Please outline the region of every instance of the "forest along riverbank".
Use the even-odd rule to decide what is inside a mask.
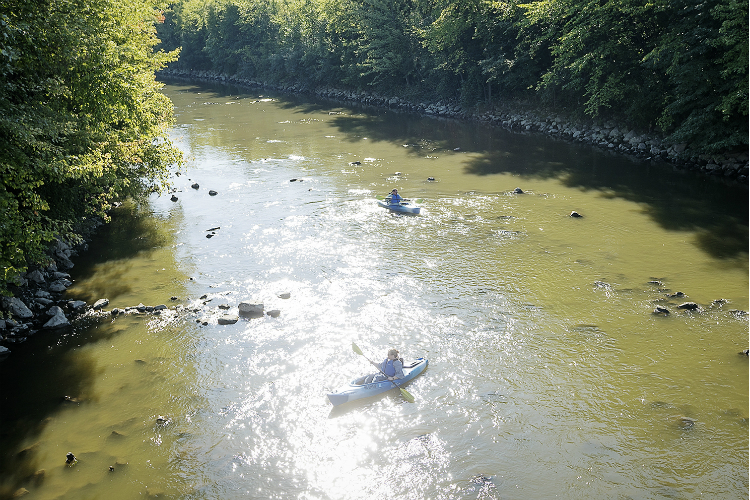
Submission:
[[[310,95],[335,100],[447,118],[477,121],[517,132],[539,133],[571,142],[587,144],[606,151],[643,160],[664,161],[681,170],[698,171],[708,176],[720,178],[728,182],[747,185],[750,168],[750,155],[746,152],[728,155],[695,154],[689,150],[687,144],[670,144],[663,141],[660,137],[610,121],[573,120],[558,112],[530,109],[508,104],[498,109],[475,112],[464,110],[458,103],[414,103],[396,96],[384,96],[377,93],[338,89],[329,87],[312,87],[304,83],[273,84],[252,79],[206,71],[188,71],[168,68],[160,71],[156,77],[229,84],[252,89],[257,88],[304,95]]]

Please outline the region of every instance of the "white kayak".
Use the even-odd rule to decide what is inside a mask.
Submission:
[[[378,205],[384,208],[386,208],[392,211],[401,213],[420,214],[421,207],[416,205],[410,201],[402,201],[399,203],[391,203],[387,198],[385,201],[377,200]]]
[[[412,362],[406,363],[403,367],[404,378],[395,380],[392,382],[387,380],[365,384],[363,382],[367,376],[363,376],[351,381],[347,386],[341,388],[336,392],[327,394],[330,401],[334,406],[353,401],[369,397],[375,396],[404,385],[408,383],[420,374],[427,368],[428,362],[426,358],[418,358]]]

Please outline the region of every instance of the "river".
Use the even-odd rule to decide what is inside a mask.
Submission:
[[[2,411],[0,494],[35,499],[128,499],[149,497],[183,499],[637,499],[748,498],[748,358],[748,272],[748,189],[658,164],[632,160],[534,134],[513,133],[480,125],[227,87],[171,83],[163,90],[174,102],[178,122],[170,134],[189,159],[172,192],[117,209],[111,223],[76,261],[69,298],[110,300],[109,308],[165,304],[171,309],[159,313],[92,317],[63,332],[40,332],[0,364],[2,400],[13,402]],[[352,350],[354,341],[368,358],[381,360],[392,346],[405,358],[428,357],[429,369],[408,386],[414,404],[393,393],[334,411],[325,394],[370,371],[367,361]],[[217,321],[242,302],[259,302],[281,314],[224,325]],[[391,214],[374,202],[394,188],[423,207],[419,216]],[[684,301],[699,304],[698,311],[677,308]],[[64,464],[67,451],[78,457],[74,466]],[[652,314],[658,304],[671,314]]]

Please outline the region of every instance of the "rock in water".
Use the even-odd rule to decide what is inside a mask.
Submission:
[[[239,315],[244,317],[255,318],[262,317],[264,314],[264,304],[258,304],[244,303],[244,302],[239,304],[238,308],[239,310]]]

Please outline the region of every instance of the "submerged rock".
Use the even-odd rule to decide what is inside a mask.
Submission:
[[[678,308],[682,309],[691,310],[697,310],[699,309],[699,305],[697,303],[693,302],[686,302],[679,305],[678,304]]]
[[[652,313],[656,315],[662,314],[660,315],[669,315],[670,311],[665,307],[660,305],[657,305]]]

